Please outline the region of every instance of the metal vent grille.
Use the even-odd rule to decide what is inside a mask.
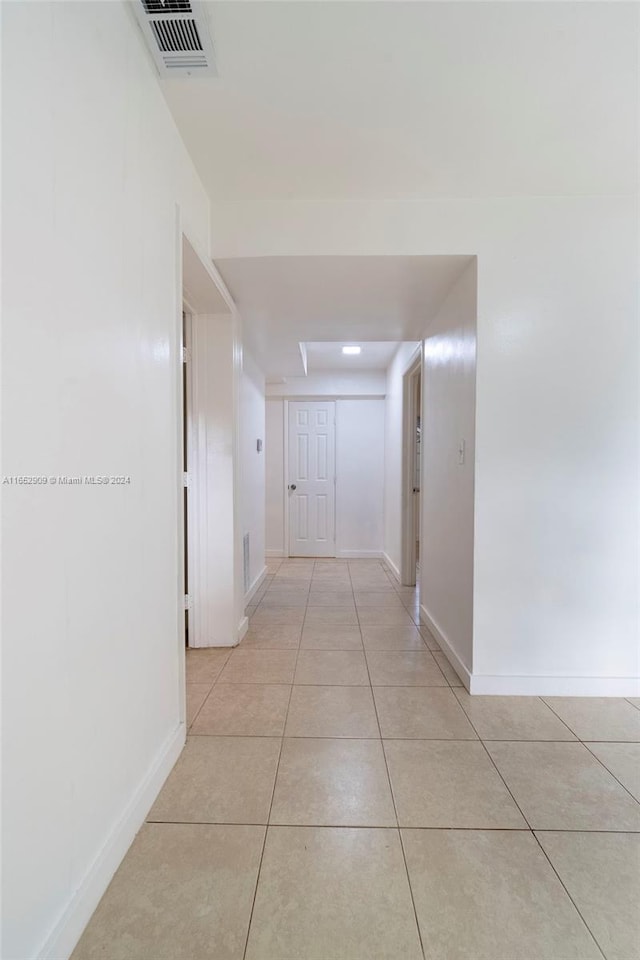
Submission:
[[[160,50],[164,53],[202,52],[203,48],[195,21],[190,19],[173,19],[165,21],[152,21],[151,26]]]
[[[188,77],[216,75],[214,52],[204,6],[199,0],[136,0],[134,10],[148,46],[161,76],[183,76]]]
[[[151,15],[156,14],[186,13],[191,14],[192,8],[190,0],[141,0],[146,13]]]
[[[248,532],[243,538],[243,563],[244,585],[245,594],[247,592],[250,586],[250,536]]]

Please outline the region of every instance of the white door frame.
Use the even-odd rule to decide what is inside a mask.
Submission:
[[[416,383],[423,373],[422,356],[423,352],[421,343],[411,358],[403,375],[403,393],[402,420],[403,426],[402,459],[401,536],[401,561],[400,568],[401,584],[414,587],[416,580],[416,529],[420,529],[420,517],[415,515],[416,510],[421,511],[423,477],[421,472],[421,493],[417,499],[413,491],[415,472],[415,429],[416,417],[418,413]]]
[[[189,577],[189,647],[236,645],[245,633],[248,625],[244,612],[241,530],[239,496],[239,388],[242,365],[241,323],[232,299],[212,261],[200,251],[182,228],[178,209],[179,308],[177,314],[179,348],[187,346],[187,407],[189,418],[187,433],[187,460],[189,473],[187,554]],[[183,420],[182,371],[177,375],[178,409],[177,451],[178,545],[178,597],[181,688],[184,687],[185,632],[184,627],[184,565],[185,543],[183,501],[184,481],[182,465]],[[211,409],[221,411],[225,423],[210,423]],[[187,344],[182,343],[182,310],[186,313]],[[223,378],[225,392],[223,399],[217,397]],[[179,371],[183,362],[180,348],[176,365]],[[217,375],[216,364],[223,364],[222,376]],[[184,693],[181,689],[181,711],[184,717]],[[224,519],[218,518],[224,499]],[[220,442],[223,431],[229,443]]]
[[[291,544],[289,538],[290,527],[289,522],[289,403],[315,403],[325,401],[335,403],[336,415],[336,421],[333,441],[336,446],[334,453],[334,471],[337,470],[337,462],[335,458],[337,450],[338,410],[338,403],[339,397],[335,396],[320,397],[301,396],[283,398],[282,409],[283,455],[282,486],[284,525],[284,548],[283,553],[285,557],[291,557]],[[337,555],[337,531],[336,527],[338,494],[338,485],[336,472],[335,494],[333,501],[334,558]]]

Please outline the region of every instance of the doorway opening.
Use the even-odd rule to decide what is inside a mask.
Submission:
[[[419,347],[403,377],[403,456],[402,499],[402,534],[401,579],[402,585],[415,586],[419,579],[421,528],[422,446],[421,440],[422,424],[422,349]]]

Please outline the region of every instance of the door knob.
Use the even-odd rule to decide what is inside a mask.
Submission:
[[[296,484],[291,484],[289,487],[290,490],[296,490]]]

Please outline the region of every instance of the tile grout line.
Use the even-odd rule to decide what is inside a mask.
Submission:
[[[535,840],[558,880],[581,919],[599,951],[604,959],[607,960],[606,956],[594,934],[586,920],[569,891],[552,861],[540,841],[535,830],[531,830],[532,834]]]
[[[286,712],[280,740],[280,746],[271,795],[269,809],[267,815],[264,835],[252,902],[248,923],[243,955],[243,960],[246,958],[251,928],[266,846],[270,825],[273,804],[285,738],[285,733],[293,691],[302,635],[308,602],[309,590],[307,592],[307,601],[298,643]],[[314,562],[309,588],[312,580],[315,567]]]
[[[479,735],[477,729],[473,723],[472,719],[467,715],[470,723],[479,738],[479,740],[499,776],[528,827],[530,833],[546,859],[577,913],[602,956],[606,960],[604,953],[576,903],[537,837],[534,829],[527,818],[490,753],[484,741]]]
[[[365,651],[365,661],[373,705],[380,737],[380,743],[396,822],[396,829],[405,870],[405,874],[407,881],[420,948],[423,958],[426,957],[422,934],[419,923],[412,885],[408,867],[402,834],[400,827],[396,802],[387,760],[374,690],[370,675],[369,666]],[[356,616],[360,627],[359,613],[356,605]],[[349,574],[353,591],[353,584],[350,567]]]
[[[561,828],[546,828],[535,831],[527,827],[465,827],[433,826],[418,826],[402,827],[383,825],[367,825],[336,823],[295,823],[269,824],[262,822],[251,822],[208,820],[165,820],[153,819],[145,822],[149,824],[161,825],[216,826],[231,826],[282,827],[289,829],[346,829],[369,830],[386,830],[396,832],[403,829],[414,831],[464,832],[501,833],[525,834],[532,833],[592,834],[618,836],[640,836],[640,830],[585,830]]]
[[[212,682],[202,703],[193,718],[190,724],[186,724],[185,737],[186,739],[190,735],[190,731],[211,695],[224,669],[228,662],[231,655],[231,651],[235,648],[230,648],[223,663],[215,678]],[[185,722],[186,720],[186,709],[185,711]],[[186,662],[185,664],[185,674],[186,672]],[[220,650],[225,648],[216,648]],[[208,648],[200,648],[204,650]],[[197,648],[189,648],[192,649],[199,649]],[[186,706],[186,699],[185,701],[185,708]]]
[[[636,803],[640,805],[640,801],[631,792],[619,779],[588,746],[588,742],[611,743],[637,743],[637,741],[616,741],[612,740],[600,741],[584,741],[553,708],[543,697],[538,698],[543,701],[548,708],[567,728],[577,739],[574,741],[562,741],[565,742],[579,742],[594,758],[603,768],[629,795]]]

